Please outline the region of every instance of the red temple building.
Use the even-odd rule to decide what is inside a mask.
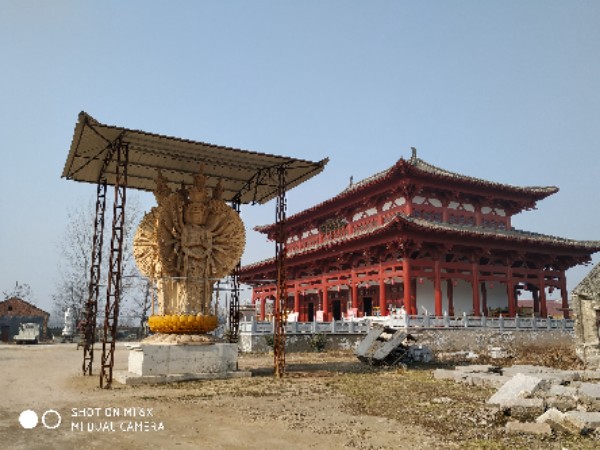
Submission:
[[[557,187],[521,187],[484,180],[451,172],[434,166],[418,158],[415,149],[410,159],[401,159],[388,169],[350,186],[335,197],[287,218],[286,225],[287,311],[296,313],[297,321],[328,321],[346,318],[394,314],[403,308],[407,314],[513,316],[519,313],[519,296],[531,298],[533,314],[539,317],[548,317],[548,298],[558,296],[564,317],[570,317],[565,271],[571,267],[590,262],[592,253],[600,251],[600,241],[580,241],[513,229],[511,219],[516,213],[536,208],[537,202],[557,192]],[[253,288],[252,299],[260,321],[268,318],[276,293],[277,268],[275,258],[242,267],[240,280]],[[273,224],[254,228],[274,240],[277,227]]]

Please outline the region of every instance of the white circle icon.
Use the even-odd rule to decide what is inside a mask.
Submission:
[[[36,412],[32,410],[26,410],[21,413],[19,417],[19,421],[22,427],[26,429],[32,429],[36,427],[38,423],[38,416]]]
[[[42,416],[42,423],[46,429],[55,429],[59,427],[61,423],[62,419],[60,414],[55,410],[49,409],[51,410],[46,411]],[[47,416],[49,416],[49,415],[53,416],[53,418],[49,420],[53,420],[53,422],[49,423],[48,422]]]

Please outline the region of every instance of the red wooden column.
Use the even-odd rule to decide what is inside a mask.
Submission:
[[[300,296],[299,287],[298,283],[294,283],[294,312],[298,313],[298,318],[299,320],[300,308]]]
[[[260,320],[263,321],[265,320],[266,312],[266,297],[264,294],[260,294],[259,297],[261,303],[260,304]]]
[[[474,316],[479,317],[481,314],[480,298],[479,273],[479,265],[477,262],[473,262],[472,265],[472,276],[471,276],[473,304]]]
[[[379,289],[379,302],[380,312],[382,316],[387,315],[386,293],[386,286],[383,278],[381,275],[381,269],[380,267]]]
[[[515,294],[512,273],[512,268],[508,266],[507,273],[507,291],[508,301],[509,317],[515,317],[516,313],[516,309]]]
[[[482,296],[481,301],[481,305],[482,313],[484,316],[488,316],[487,295],[487,287],[485,282],[481,282],[481,294]]]
[[[322,283],[322,307],[324,319],[323,317],[324,322],[329,320],[329,308],[328,289],[327,280],[323,278]]]
[[[566,275],[564,270],[561,270],[559,281],[560,285],[562,302],[563,313],[563,317],[567,320],[570,316],[568,298],[567,286],[566,279]]]
[[[404,292],[403,303],[407,314],[412,315],[417,313],[412,311],[411,294],[411,267],[410,258],[404,256],[403,261],[403,282]]]
[[[545,278],[544,271],[543,268],[538,275],[539,279],[538,285],[539,289],[540,315],[541,317],[546,318],[547,316],[547,308],[545,287]]]
[[[447,281],[447,287],[448,307],[448,315],[450,316],[454,316],[453,292],[453,280],[449,279]]]
[[[411,303],[411,311],[412,309],[414,315],[417,315],[419,312],[417,306],[417,278],[412,278],[411,283],[411,297],[410,301]]]
[[[438,257],[434,263],[434,293],[435,315],[438,316],[442,316],[443,314],[441,283],[441,263]]]
[[[358,285],[354,277],[352,277],[351,283],[352,289],[351,293],[352,299],[351,298],[352,304],[352,308],[356,309],[356,314],[358,317]]]

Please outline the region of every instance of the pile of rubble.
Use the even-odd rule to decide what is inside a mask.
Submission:
[[[390,366],[404,364],[410,362],[430,362],[433,358],[433,354],[429,348],[419,345],[412,345],[417,341],[414,336],[398,329],[388,327],[374,326],[359,345],[355,353],[359,360],[367,364],[375,366],[385,365]]]
[[[550,434],[554,431],[566,433],[586,434],[600,430],[600,371],[570,370],[559,370],[541,366],[519,365],[505,368],[489,365],[458,366],[454,370],[438,369],[434,372],[435,379],[447,379],[472,385],[487,386],[498,388],[497,392],[486,402],[502,409],[511,419],[506,425],[507,432],[520,432],[540,434]]]

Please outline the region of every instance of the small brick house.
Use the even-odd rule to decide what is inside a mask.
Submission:
[[[16,297],[12,297],[0,302],[0,337],[2,342],[12,342],[15,335],[18,335],[20,323],[38,323],[40,327],[40,335],[43,340],[47,333],[47,325],[50,314],[34,305],[26,301]]]

